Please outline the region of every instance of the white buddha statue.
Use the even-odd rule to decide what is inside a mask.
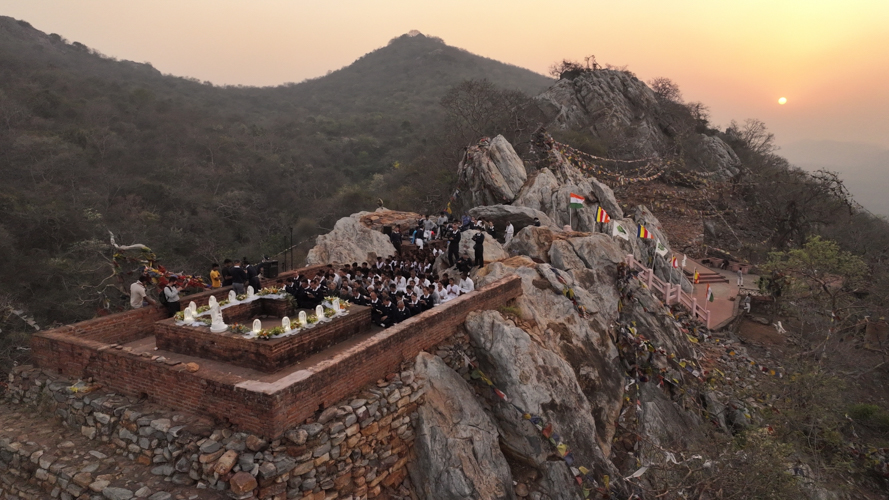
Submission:
[[[286,316],[282,318],[282,328],[287,332],[291,331],[291,320]]]
[[[211,321],[210,331],[214,333],[220,333],[225,331],[228,329],[228,325],[224,323],[223,319],[218,303],[211,306],[210,312],[212,323]]]

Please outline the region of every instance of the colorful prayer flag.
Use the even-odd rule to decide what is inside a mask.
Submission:
[[[679,266],[678,259],[677,259],[674,254],[671,259],[671,266],[674,268],[678,268]]]
[[[707,299],[709,302],[713,302],[715,297],[711,288],[710,284],[708,284],[707,287]]]
[[[698,284],[700,280],[700,276],[699,271],[695,268],[694,274],[693,281],[694,284]]]
[[[597,210],[596,218],[596,222],[603,223],[607,223],[611,221],[610,217],[604,209],[600,206],[599,206]]]
[[[617,236],[626,240],[629,241],[629,234],[622,224],[618,222],[614,222],[613,226],[612,235]]]
[[[570,192],[569,208],[583,208],[584,203],[586,199],[584,197]]]
[[[644,227],[643,225],[639,224],[638,227],[638,231],[637,236],[640,238],[647,239],[651,239],[653,238],[653,234]]]
[[[663,257],[667,254],[668,250],[663,243],[662,244],[658,238],[656,245],[656,253],[661,256]]]

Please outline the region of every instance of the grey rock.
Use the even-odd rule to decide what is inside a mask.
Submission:
[[[506,204],[512,202],[527,178],[525,166],[509,142],[499,134],[486,145],[473,145],[467,149],[458,167],[458,188],[461,192],[458,202],[464,209],[483,205]]]
[[[102,490],[102,494],[106,499],[111,500],[127,500],[132,499],[134,495],[133,491],[124,488],[114,487],[108,487]]]
[[[395,249],[388,237],[380,232],[370,229],[361,222],[360,217],[371,214],[368,212],[361,212],[338,220],[331,232],[317,237],[315,246],[310,250],[306,258],[308,265],[323,264],[334,262],[350,262],[374,261],[376,256],[386,257],[395,253]]]
[[[420,497],[442,499],[484,498],[489,499],[514,499],[511,471],[499,447],[497,429],[487,416],[467,383],[438,357],[422,352],[416,358],[415,370],[417,378],[426,381],[426,404],[418,407],[417,432],[415,443],[416,460],[408,466],[413,484],[422,486]]]
[[[200,447],[201,453],[206,454],[214,453],[222,448],[221,444],[216,441],[209,439],[203,443]]]
[[[172,495],[170,493],[161,491],[162,492],[157,492],[153,494],[149,497],[149,500],[170,500],[172,499]]]

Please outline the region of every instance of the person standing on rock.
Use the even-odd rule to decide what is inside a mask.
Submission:
[[[394,247],[395,247],[396,255],[400,256],[401,254],[402,236],[400,228],[397,224],[390,235],[390,240]]]
[[[505,245],[509,243],[513,237],[514,233],[514,227],[512,223],[508,222],[505,230],[504,243]]]
[[[483,257],[484,251],[484,243],[485,235],[483,231],[479,231],[471,237],[474,242],[474,248],[475,258],[474,265],[479,268],[484,267],[484,261]]]
[[[536,227],[540,227],[541,226],[541,222],[540,222],[539,218],[535,217],[534,220],[534,224],[532,224]]]
[[[448,237],[449,244],[448,245],[448,255],[449,267],[453,266],[459,258],[459,249],[461,238],[461,233],[454,224],[451,229],[451,231]]]

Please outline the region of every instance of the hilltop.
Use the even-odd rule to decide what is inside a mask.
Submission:
[[[426,154],[437,140],[446,114],[438,103],[449,87],[469,78],[484,79],[506,88],[535,93],[553,82],[547,77],[448,46],[439,39],[414,33],[396,38],[344,68],[304,83],[267,88],[219,87],[186,78],[162,74],[148,64],[115,60],[59,35],[42,33],[23,21],[0,16],[0,148],[6,153],[0,161],[7,182],[0,203],[6,215],[0,226],[0,272],[10,275],[23,268],[31,269],[24,283],[3,282],[0,292],[10,302],[27,307],[41,323],[79,319],[93,315],[103,303],[124,304],[119,292],[96,285],[112,271],[102,256],[107,253],[107,231],[115,232],[119,241],[145,243],[172,269],[206,270],[211,262],[245,255],[255,260],[262,254],[274,254],[289,246],[291,230],[303,256],[311,239],[340,216],[365,207],[385,195],[375,178]],[[66,282],[73,288],[62,292],[52,284]]]

